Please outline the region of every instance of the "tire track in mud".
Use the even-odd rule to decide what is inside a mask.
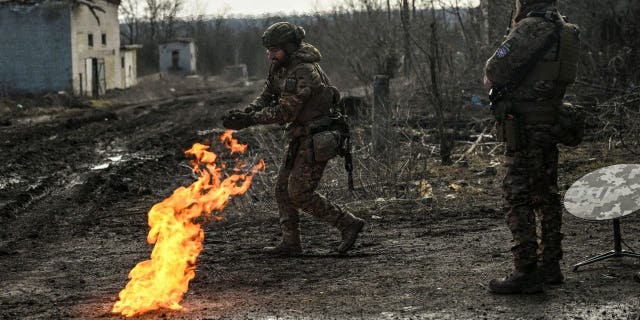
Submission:
[[[0,223],[4,226],[0,238],[0,265],[5,272],[2,276],[3,287],[19,289],[0,294],[0,318],[21,318],[25,316],[45,319],[72,316],[72,306],[102,296],[114,297],[123,285],[127,270],[142,256],[148,255],[148,248],[143,236],[146,232],[146,212],[154,202],[164,197],[184,180],[191,180],[190,169],[178,166],[185,160],[182,151],[201,138],[196,132],[216,126],[220,114],[231,105],[239,103],[247,93],[229,91],[176,99],[171,103],[151,104],[104,111],[91,110],[51,119],[47,122],[1,128],[3,152],[0,159],[12,173],[25,180],[5,186],[0,199]],[[124,154],[122,158],[103,170],[90,170],[94,166],[112,156],[114,152]],[[185,176],[176,176],[176,172],[184,172]]]
[[[184,301],[185,312],[156,311],[140,318],[213,319],[260,319],[269,318],[292,319],[515,319],[519,318],[562,319],[628,319],[638,315],[637,285],[627,281],[639,264],[631,262],[604,264],[577,274],[567,272],[568,283],[539,296],[507,297],[488,295],[485,282],[510,270],[509,235],[493,194],[479,197],[480,202],[448,200],[426,204],[415,201],[397,204],[364,199],[349,207],[367,220],[367,227],[351,256],[337,257],[332,251],[338,244],[339,234],[329,226],[302,215],[304,257],[292,259],[268,257],[261,253],[261,247],[279,241],[278,219],[270,194],[272,185],[255,180],[272,201],[267,203],[258,191],[236,200],[225,211],[225,221],[207,225],[203,251],[195,278]],[[130,106],[108,110],[117,116],[115,120],[86,122],[66,128],[64,118],[27,127],[2,127],[0,163],[26,181],[3,188],[0,201],[22,199],[29,205],[12,208],[11,219],[0,218],[2,225],[11,228],[0,241],[0,282],[6,290],[0,293],[0,318],[115,318],[108,312],[126,281],[126,273],[138,262],[149,257],[150,246],[145,243],[147,210],[178,186],[192,182],[189,168],[184,167],[184,148],[215,131],[221,111],[243,100],[245,93],[214,94],[201,103],[188,101]],[[565,216],[565,271],[576,259],[601,250],[609,250],[610,226],[592,225]],[[639,216],[625,221],[624,233],[633,245]],[[123,157],[103,170],[89,170],[113,156]],[[253,131],[241,133],[243,141],[254,141]],[[30,190],[27,185],[36,183],[41,187]]]
[[[16,224],[36,226],[50,221],[52,215],[60,215],[62,211],[73,211],[73,206],[79,203],[90,202],[92,196],[101,196],[92,193],[112,190],[116,193],[131,191],[128,185],[141,189],[138,195],[148,193],[144,187],[147,183],[126,178],[131,172],[130,167],[135,167],[141,178],[145,179],[144,173],[153,178],[153,170],[167,173],[171,171],[164,168],[164,164],[158,165],[159,160],[168,161],[170,166],[184,159],[181,151],[199,138],[196,134],[198,129],[208,129],[217,122],[218,115],[229,105],[242,101],[247,92],[223,91],[173,99],[175,106],[168,103],[134,107],[138,109],[145,108],[151,111],[141,114],[134,114],[126,107],[109,111],[91,109],[51,118],[49,122],[0,128],[4,138],[0,142],[3,149],[0,159],[6,171],[0,174],[0,179],[7,180],[11,177],[15,183],[5,184],[0,197],[0,221],[4,224]],[[112,150],[119,150],[124,154],[133,153],[126,164],[117,166],[104,172],[92,171],[91,167],[106,159]],[[6,234],[0,234],[0,239],[18,239],[24,235],[22,231],[13,230]],[[44,230],[30,228],[34,236]],[[101,155],[95,147],[100,145],[105,147]],[[141,156],[137,158],[136,154],[151,154],[152,158]],[[194,99],[204,101],[193,106]]]

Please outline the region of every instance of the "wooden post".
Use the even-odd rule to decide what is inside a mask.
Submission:
[[[389,75],[375,75],[373,82],[373,90],[374,100],[372,114],[372,139],[373,149],[376,154],[379,154],[384,151],[388,145],[387,141],[389,140],[391,131],[391,108],[389,98],[390,91],[389,86]]]
[[[411,62],[412,62],[410,38],[410,25],[409,4],[408,0],[403,0],[402,2],[401,19],[404,38],[404,65],[403,67],[405,76],[409,76],[412,67]]]

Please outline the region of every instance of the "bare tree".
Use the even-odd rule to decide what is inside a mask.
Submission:
[[[411,40],[417,50],[412,58],[415,77],[418,88],[425,97],[433,112],[440,149],[440,159],[443,164],[452,164],[451,156],[454,146],[455,130],[450,126],[460,117],[461,107],[464,105],[460,94],[468,84],[467,81],[474,82],[476,77],[460,77],[464,72],[470,70],[469,65],[476,61],[455,61],[460,55],[458,49],[459,45],[452,41],[444,41],[444,39],[454,39],[459,36],[456,30],[449,22],[452,14],[442,6],[437,4],[432,0],[428,9],[430,16],[422,21],[423,25],[415,27],[411,34]],[[420,31],[422,30],[429,30],[428,34]]]
[[[132,44],[139,43],[140,27],[141,22],[142,24],[142,10],[140,7],[140,2],[136,0],[125,0],[121,2],[119,9],[120,13],[123,18],[126,31],[122,29],[121,34],[126,40],[128,44]]]
[[[350,72],[365,86],[370,86],[373,76],[377,74],[382,74],[393,77],[399,66],[400,61],[398,52],[399,36],[399,23],[388,23],[389,8],[380,1],[360,0],[360,2],[351,0],[346,2],[341,12],[335,11],[330,20],[325,22],[333,27],[335,31],[330,33],[322,32],[331,36],[322,42],[332,50],[341,52],[340,58],[350,68]]]
[[[411,67],[411,47],[410,38],[411,38],[410,34],[411,24],[410,26],[409,4],[408,0],[402,0],[401,20],[402,24],[403,34],[404,59],[404,65],[405,77],[409,74]]]
[[[164,40],[168,40],[176,36],[175,29],[178,18],[178,16],[181,12],[184,6],[184,0],[164,0],[162,3],[162,9],[160,12],[161,24],[160,24],[162,31]]]
[[[145,0],[145,4],[146,4],[145,8],[146,18],[148,21],[150,29],[149,39],[155,42],[158,32],[158,25],[160,17],[160,11],[162,10],[161,6],[162,6],[161,0]]]
[[[150,39],[155,40],[159,37],[163,40],[167,40],[174,37],[175,27],[179,14],[183,8],[184,4],[184,0],[145,0],[145,12],[150,28]]]

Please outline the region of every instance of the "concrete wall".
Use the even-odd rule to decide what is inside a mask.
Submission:
[[[96,12],[100,20],[100,25],[87,6],[80,5],[73,8],[72,13],[71,35],[73,51],[73,76],[74,92],[78,94],[93,95],[92,85],[93,77],[92,59],[96,59],[100,62],[104,62],[104,85],[106,90],[123,87],[121,74],[120,45],[120,34],[118,16],[118,9],[116,5],[103,0],[99,0],[95,2],[107,12]],[[89,35],[93,36],[93,46],[89,46]],[[106,35],[106,45],[102,41],[102,35]]]
[[[26,92],[35,93],[49,91],[69,90],[73,88],[72,79],[72,64],[70,10],[68,4],[61,2],[51,2],[33,6],[23,6],[12,4],[0,4],[0,84],[11,92]]]
[[[164,72],[186,76],[187,75],[191,75],[196,73],[196,59],[197,55],[195,43],[191,42],[172,42],[168,43],[162,44],[159,47],[159,55],[160,72]],[[179,52],[178,69],[173,68],[173,52],[175,51]]]

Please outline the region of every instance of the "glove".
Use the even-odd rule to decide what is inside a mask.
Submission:
[[[223,127],[228,129],[239,130],[255,125],[256,123],[252,116],[254,114],[245,113],[241,111],[237,110],[232,110],[224,116],[222,118]]]
[[[232,110],[228,110],[226,114],[228,115],[239,114],[248,114],[249,112],[244,111],[247,109],[243,110],[237,109],[230,109]]]

